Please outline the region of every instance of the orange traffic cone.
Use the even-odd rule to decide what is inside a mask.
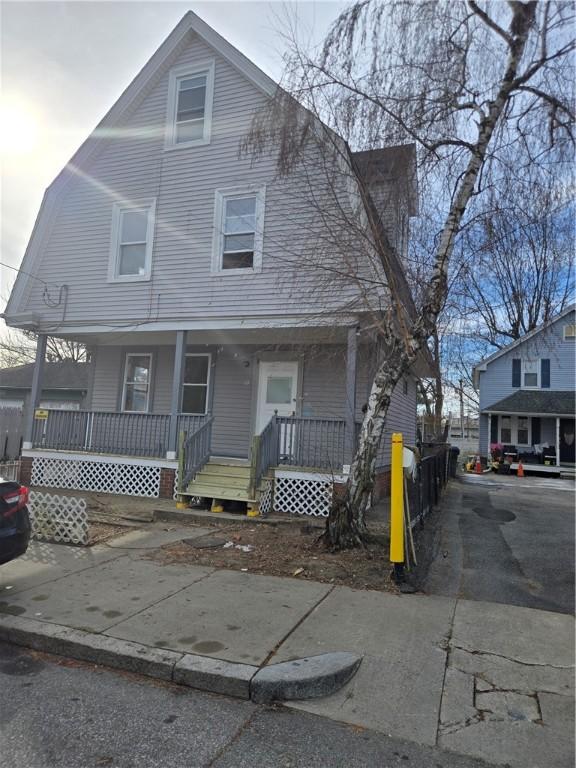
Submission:
[[[479,454],[476,458],[475,469],[475,473],[478,474],[482,474],[482,469],[481,462]]]
[[[523,478],[524,476],[524,471],[523,466],[521,461],[519,461],[517,471],[517,477]]]

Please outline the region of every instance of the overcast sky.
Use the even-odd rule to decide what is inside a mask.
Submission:
[[[145,2],[138,0],[131,2],[30,2],[1,0],[1,112],[0,121],[2,161],[1,178],[1,261],[17,267],[20,263],[45,189],[125,88],[186,12],[191,9],[276,80],[281,75],[284,44],[279,29],[287,7],[284,3],[262,2]],[[298,15],[300,34],[309,40],[320,40],[344,3],[317,1],[290,3],[289,11]],[[0,308],[4,305],[15,276],[15,271],[0,267]]]

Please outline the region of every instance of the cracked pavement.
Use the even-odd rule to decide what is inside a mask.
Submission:
[[[551,494],[549,484],[532,479],[528,486],[487,482],[452,484],[444,501],[439,549],[445,554],[433,563],[426,583],[428,592],[453,596],[456,600],[447,657],[436,745],[447,749],[522,768],[569,767],[574,765],[574,624],[568,606],[573,605],[573,519],[573,493]],[[531,608],[558,606],[561,612]],[[534,548],[539,545],[542,550],[534,561]],[[489,596],[493,602],[473,600]]]

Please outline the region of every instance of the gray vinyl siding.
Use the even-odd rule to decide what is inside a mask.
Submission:
[[[412,377],[408,377],[408,395],[403,394],[403,381],[399,382],[392,395],[384,431],[377,458],[377,469],[390,466],[391,444],[392,433],[398,432],[403,434],[403,441],[406,446],[414,446],[416,442],[416,380]]]
[[[563,327],[575,323],[576,312],[571,312],[546,329],[487,364],[487,371],[480,371],[480,410],[489,410],[490,406],[516,391],[512,386],[512,362],[513,358],[530,359],[550,358],[550,389],[560,391],[573,391],[575,387],[575,372],[576,368],[575,353],[576,345],[573,340],[567,341],[563,339]]]
[[[248,457],[255,420],[256,394],[259,357],[264,348],[252,345],[208,349],[190,346],[188,352],[211,352],[212,357],[210,402],[214,417],[213,438],[213,454]],[[346,351],[344,346],[295,346],[278,347],[278,355],[300,360],[302,366],[301,387],[301,412],[304,417],[345,419],[346,363]],[[174,346],[163,345],[154,347],[101,346],[96,349],[94,356],[95,375],[92,402],[92,410],[114,411],[120,409],[126,353],[130,352],[153,353],[153,362],[151,404],[150,411],[154,413],[169,413],[174,359]],[[404,396],[400,382],[392,398],[385,435],[379,457],[379,466],[389,465],[389,445],[392,432],[403,431],[406,444],[414,444],[416,439],[416,386],[411,376],[408,381],[408,395]],[[371,380],[370,350],[361,345],[358,356],[356,414],[357,421],[363,420],[362,406],[367,402]]]
[[[197,37],[171,63],[170,67],[215,60],[215,80],[211,143],[207,145],[163,151],[168,89],[168,67],[123,125],[124,137],[114,139],[90,162],[90,166],[68,184],[58,205],[51,230],[47,234],[37,272],[40,279],[68,286],[65,311],[66,323],[105,323],[112,329],[128,320],[157,320],[172,321],[248,315],[280,315],[319,311],[319,306],[333,308],[347,304],[355,293],[350,280],[342,280],[335,291],[334,277],[330,287],[318,285],[319,275],[310,267],[320,239],[333,236],[308,204],[308,193],[298,173],[286,180],[276,180],[274,157],[265,157],[253,164],[251,157],[238,157],[239,141],[249,128],[254,112],[262,106],[265,98],[257,88]],[[211,276],[211,267],[215,189],[266,183],[263,269],[260,274]],[[107,283],[113,205],[115,201],[156,198],[156,217],[151,282]],[[14,310],[38,312],[43,325],[57,325],[63,317],[63,307],[50,308],[43,297],[43,283],[30,279],[23,304]],[[320,177],[317,191],[321,197],[325,190]],[[310,260],[302,267],[302,254],[308,254]],[[296,262],[301,265],[294,280]],[[344,194],[341,204],[349,204]]]
[[[122,347],[104,346],[94,347],[93,356],[94,373],[91,409],[97,411],[115,411],[120,410],[120,393],[124,370],[124,359]]]
[[[212,452],[216,455],[220,454],[229,456],[248,457],[251,443],[252,431],[252,379],[254,367],[248,355],[242,354],[243,350],[235,358],[233,350],[226,350],[217,355],[214,369],[213,392],[213,405],[212,412],[214,416]],[[245,362],[250,362],[250,366],[245,366]]]

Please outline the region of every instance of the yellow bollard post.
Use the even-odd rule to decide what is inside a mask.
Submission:
[[[391,451],[391,487],[390,510],[390,559],[394,567],[394,579],[398,582],[404,580],[404,491],[403,468],[403,433],[393,433]]]

